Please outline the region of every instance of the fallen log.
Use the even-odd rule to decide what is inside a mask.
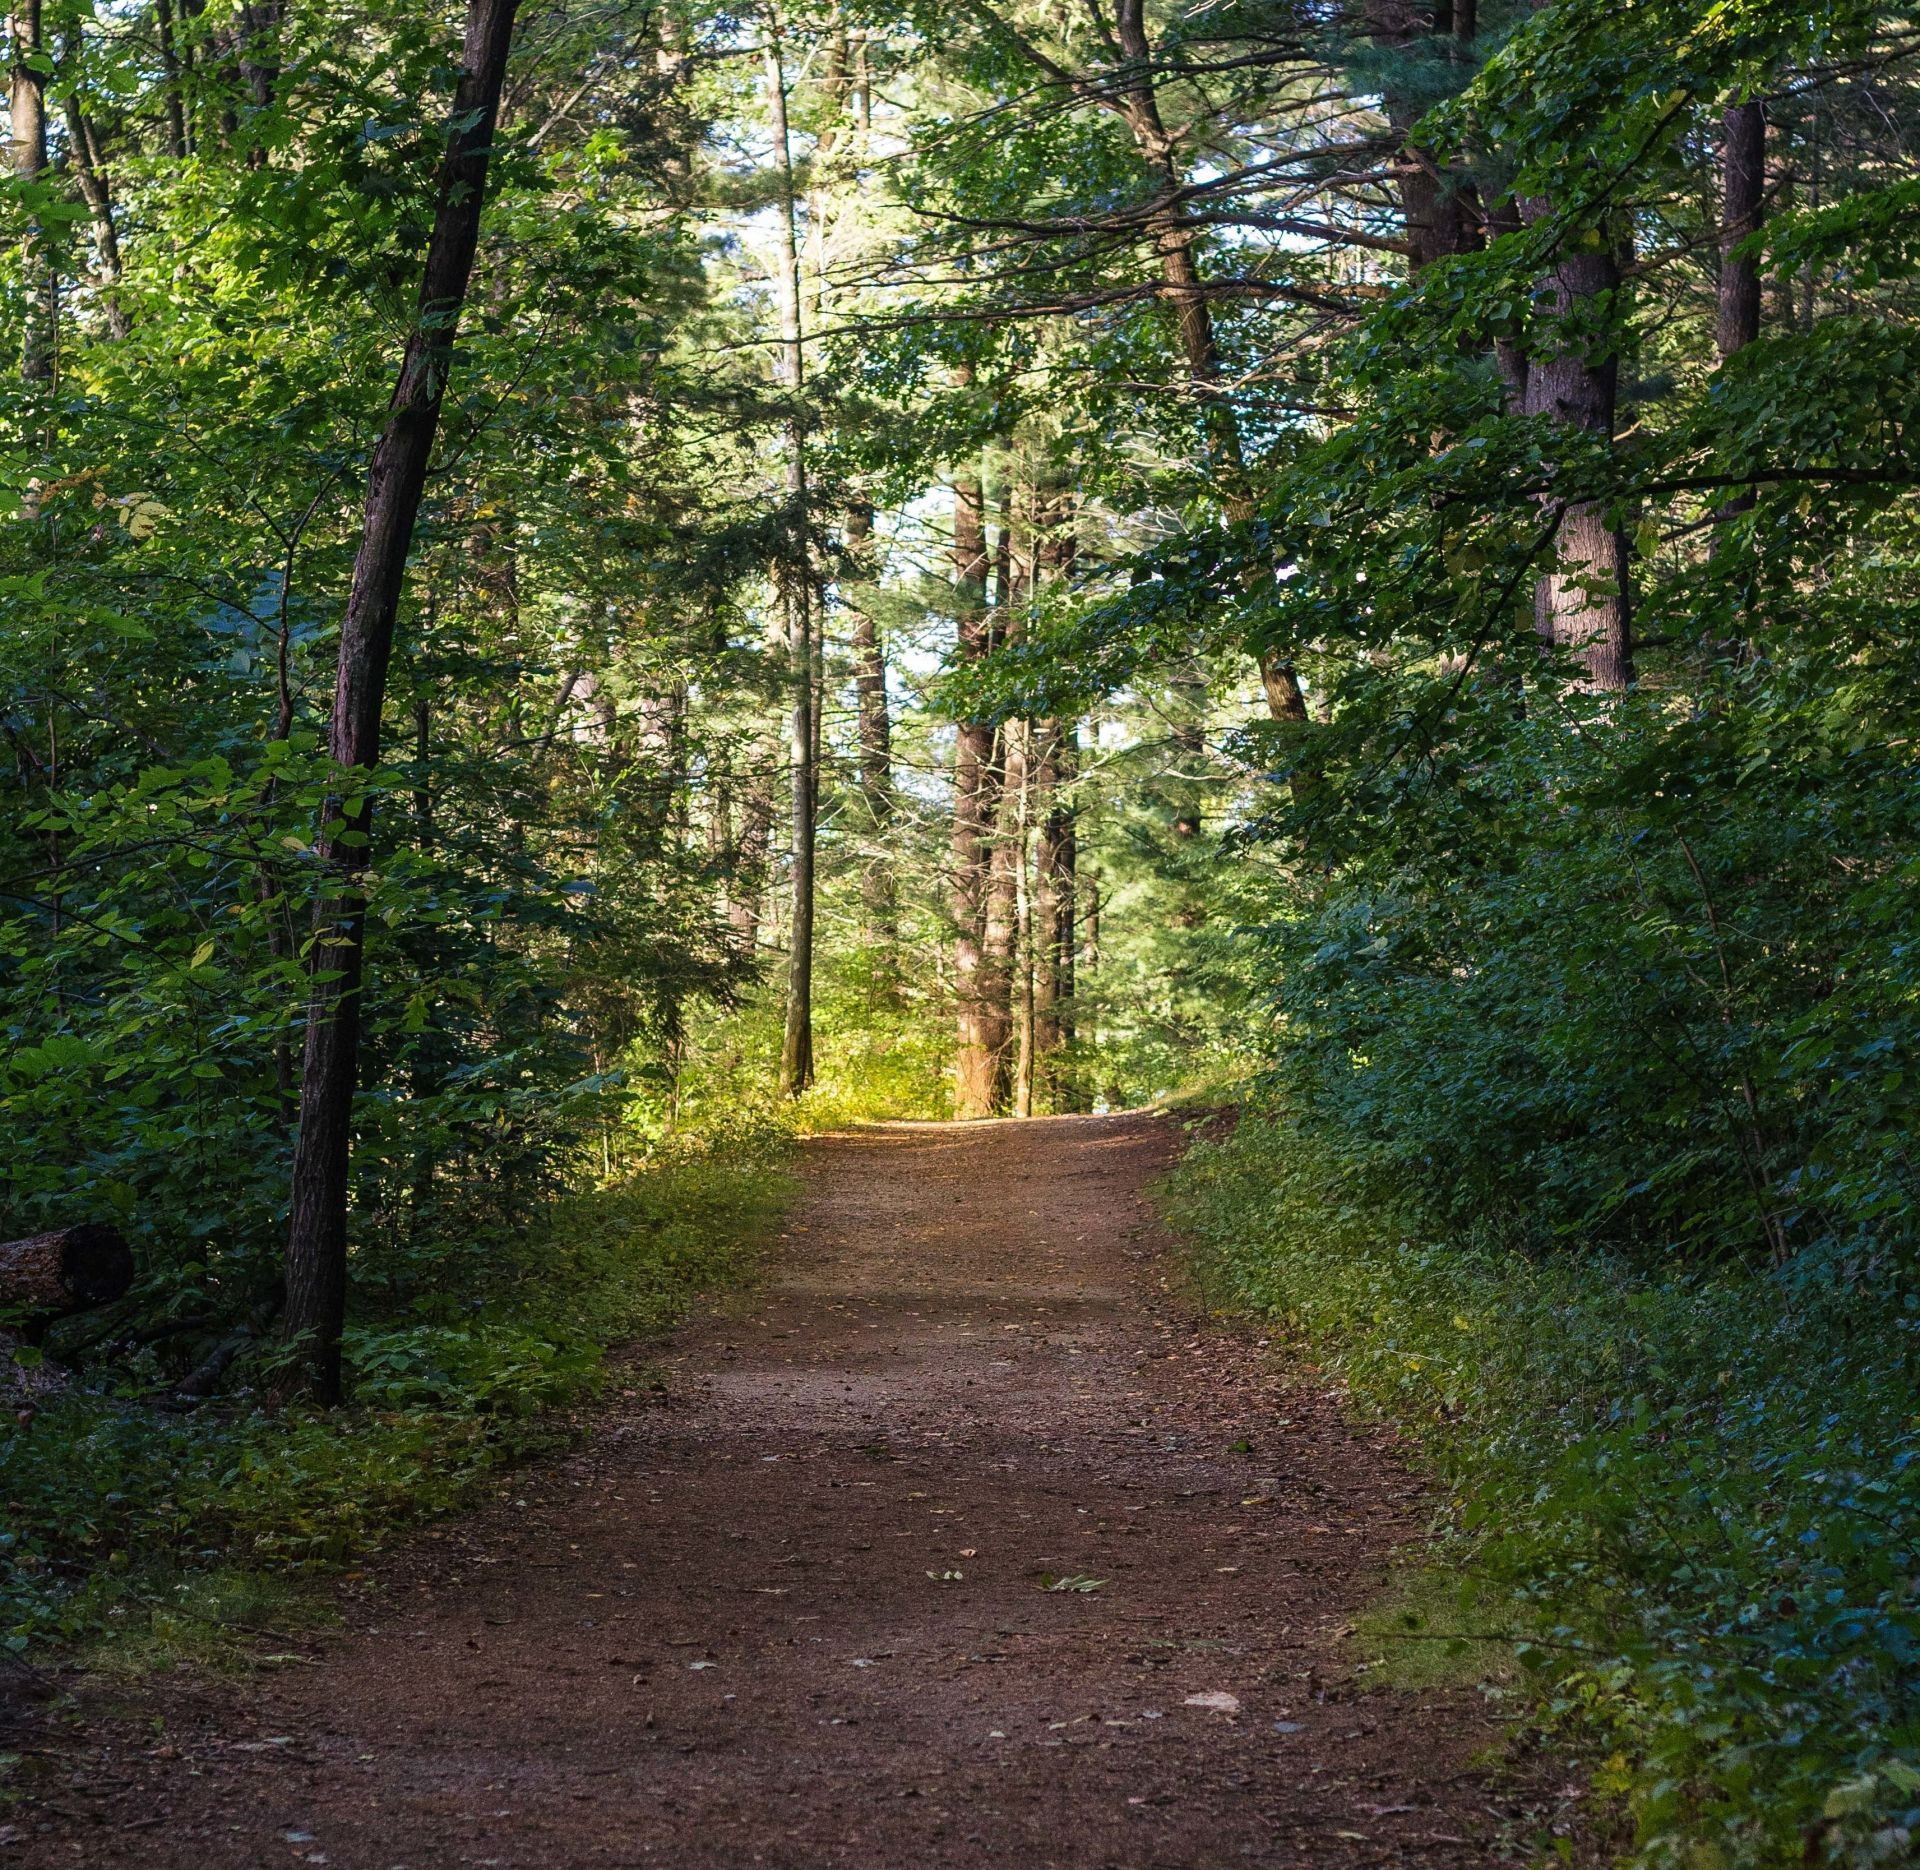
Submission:
[[[53,1317],[109,1303],[125,1294],[133,1281],[132,1253],[118,1229],[108,1223],[86,1223],[0,1244],[0,1309],[30,1317]]]

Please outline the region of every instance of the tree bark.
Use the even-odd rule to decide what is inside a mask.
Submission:
[[[177,49],[172,0],[155,0],[155,22],[163,75],[163,88],[168,125],[167,140],[168,153],[176,163],[184,162],[189,152],[186,118],[181,86],[181,64]]]
[[[461,72],[453,100],[418,308],[369,475],[363,531],[342,623],[329,745],[332,761],[358,785],[379,761],[382,710],[404,577],[477,243],[500,96],[518,0],[468,0]],[[365,872],[373,806],[365,793],[332,798],[325,808],[316,849],[331,878],[331,899],[318,903],[287,1249],[287,1332],[299,1347],[303,1386],[323,1406],[340,1399],[340,1338],[346,1298],[348,1179],[365,955]]]
[[[862,893],[870,939],[890,949],[898,940],[898,903],[892,860],[883,844],[895,814],[890,711],[885,652],[870,602],[857,598],[849,601],[857,708],[858,781],[869,848],[862,869]],[[850,509],[846,530],[846,552],[856,588],[868,582],[872,544],[872,507],[861,500]]]
[[[1012,1009],[1014,1050],[1013,1115],[1024,1120],[1034,1115],[1036,1072],[1036,1015],[1034,886],[1030,869],[1031,726],[1022,722],[1018,728],[1025,753],[1013,807],[1013,867],[1015,882]]]
[[[256,116],[272,108],[280,76],[278,35],[283,9],[282,0],[252,0],[238,9],[239,38],[237,64],[252,108]],[[250,142],[247,154],[248,167],[263,167],[268,159],[264,145],[256,138]]]
[[[1078,771],[1078,727],[1051,721],[1041,724],[1034,768],[1034,814],[1038,825],[1035,860],[1036,883],[1033,1042],[1036,1095],[1050,1112],[1075,1109],[1068,1075],[1059,1054],[1073,1039],[1074,946],[1077,926],[1076,886],[1077,826],[1071,788]]]
[[[44,57],[41,0],[16,0],[11,16],[10,165],[15,178],[29,184],[43,180],[48,167],[45,78],[37,63]],[[50,382],[54,375],[57,344],[57,318],[52,249],[46,226],[37,213],[29,211],[23,243],[24,319],[21,377],[28,383]]]
[[[1027,751],[1026,724],[1015,719],[1002,722],[994,741],[994,807],[991,818],[987,897],[982,948],[981,995],[986,1007],[986,1037],[993,1056],[993,1109],[1004,1110],[1012,1093],[1017,1002],[1018,920],[1025,854],[1023,821]],[[1022,622],[1014,537],[1015,471],[1011,457],[1005,464],[993,554],[993,601],[988,616],[988,648],[1017,639]]]
[[[109,334],[115,341],[128,337],[131,327],[119,295],[123,270],[109,179],[76,89],[68,88],[64,104],[72,165],[79,190],[88,208],[95,248],[98,258],[101,301]],[[80,47],[77,37],[68,41],[67,54],[69,65],[77,66]]]
[[[1762,102],[1753,100],[1730,105],[1723,116],[1723,198],[1715,344],[1723,360],[1757,340],[1761,324],[1762,284],[1757,258],[1737,250],[1761,227],[1765,186],[1766,119]]]
[[[996,737],[997,769],[994,780],[996,798],[990,836],[987,898],[982,947],[981,994],[986,1014],[984,1037],[991,1056],[991,1110],[1004,1110],[1011,1091],[1015,1024],[1015,982],[1021,866],[1025,861],[1023,815],[1027,760],[1025,723],[1009,719]]]
[[[770,8],[766,79],[781,189],[776,261],[782,379],[791,399],[786,466],[786,560],[780,575],[781,603],[787,627],[787,655],[791,702],[789,753],[792,775],[791,903],[788,981],[780,1081],[782,1094],[797,1098],[812,1084],[814,1073],[811,997],[813,965],[819,737],[815,706],[815,658],[809,554],[804,423],[799,404],[806,380],[795,196],[780,25]]]
[[[954,966],[958,1029],[955,1072],[955,1114],[962,1119],[990,1116],[995,1104],[995,1049],[991,1023],[991,997],[983,973],[991,827],[994,819],[993,730],[989,723],[968,717],[957,724],[952,843],[951,911],[955,932]],[[956,665],[963,670],[984,658],[990,642],[985,586],[987,564],[982,487],[977,466],[968,466],[954,472],[953,562],[957,618]]]
[[[1628,547],[1624,532],[1609,524],[1604,501],[1576,501],[1562,512],[1553,542],[1554,564],[1536,581],[1535,628],[1546,641],[1569,649],[1586,670],[1585,683],[1598,691],[1623,692],[1633,681],[1630,632]],[[1547,345],[1529,363],[1525,411],[1611,442],[1616,415],[1618,356],[1609,343],[1595,351],[1591,338],[1576,335]],[[1544,280],[1548,331],[1558,322],[1579,333],[1612,321],[1608,302],[1622,290],[1619,257],[1605,230],[1591,230],[1566,244]],[[1551,211],[1549,203],[1536,199],[1522,206],[1526,219],[1538,221]]]
[[[1401,143],[1392,163],[1409,246],[1409,272],[1414,278],[1441,259],[1477,249],[1482,243],[1470,185],[1464,175],[1442,169],[1431,153],[1414,146],[1409,137],[1424,108],[1389,79],[1381,101],[1390,131]],[[1472,7],[1463,14],[1455,7],[1418,7],[1410,0],[1366,0],[1367,30],[1376,43],[1391,50],[1407,50],[1422,41],[1439,42],[1434,48],[1459,57],[1476,32]]]
[[[0,1244],[0,1305],[45,1318],[112,1302],[125,1294],[132,1284],[134,1268],[131,1252],[119,1229],[107,1224],[86,1223]]]
[[[1257,510],[1248,477],[1237,415],[1222,387],[1217,340],[1204,282],[1194,255],[1196,233],[1180,210],[1170,208],[1150,223],[1163,279],[1172,299],[1188,381],[1200,402],[1203,427],[1222,509],[1231,524],[1245,524]],[[1171,197],[1185,182],[1159,110],[1152,82],[1153,49],[1145,28],[1144,0],[1118,0],[1114,27],[1129,69],[1118,89],[1119,107],[1143,159],[1158,174]],[[1309,715],[1293,663],[1283,654],[1269,650],[1258,662],[1263,690],[1273,719],[1304,723]]]

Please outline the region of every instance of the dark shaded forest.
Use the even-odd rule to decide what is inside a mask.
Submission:
[[[1163,1105],[1218,1114],[1167,1192],[1216,1302],[1270,1319],[1408,1435],[1444,1497],[1435,1537],[1478,1628],[1519,1647],[1534,1719],[1601,1744],[1600,1798],[1648,1865],[1904,1862],[1920,1829],[1920,1163],[1919,572],[1920,18],[1864,0],[1108,0],[705,6],[696,1],[15,0],[0,289],[0,1236],[13,1425],[0,1434],[0,1631],[27,1657],[248,1591],[242,1574],[341,1565],[557,1434],[606,1381],[605,1353],[739,1272],[783,1200],[786,1139],[867,1119],[1022,1118]]]

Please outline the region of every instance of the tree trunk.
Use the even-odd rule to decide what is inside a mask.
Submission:
[[[118,1229],[108,1224],[86,1223],[0,1244],[0,1307],[40,1317],[56,1316],[112,1302],[125,1294],[132,1284],[134,1268],[130,1249]]]
[[[163,75],[163,86],[168,125],[168,153],[176,163],[184,162],[189,152],[185,112],[181,86],[181,64],[176,47],[175,22],[171,0],[155,0],[155,22]]]
[[[77,87],[79,59],[83,48],[78,34],[66,41],[66,61],[70,70],[70,86],[63,101],[71,161],[78,188],[89,210],[90,224],[99,265],[98,282],[108,333],[116,341],[129,336],[130,324],[118,295],[123,273],[110,184],[91,125],[82,107]]]
[[[1021,865],[1025,862],[1021,823],[1026,783],[1026,739],[1024,722],[1004,721],[994,739],[996,805],[990,816],[987,896],[982,947],[981,996],[986,1008],[986,1041],[993,1056],[993,1110],[1005,1109],[1012,1089],[1016,1019],[1015,993]],[[993,598],[987,621],[989,649],[1016,638],[1022,625],[1015,581],[1013,464],[1009,458],[1001,486],[993,556]]]
[[[239,31],[237,65],[253,111],[257,116],[271,108],[275,98],[280,72],[277,38],[282,14],[282,0],[252,0],[238,9]],[[247,156],[248,167],[264,167],[267,157],[264,145],[256,139],[250,141]]]
[[[898,905],[892,859],[884,844],[895,813],[890,714],[885,653],[871,604],[863,598],[850,600],[857,708],[858,780],[869,847],[862,870],[862,892],[870,940],[891,948],[898,940]],[[856,588],[869,582],[872,533],[872,507],[862,500],[850,509],[846,530],[847,558]]]
[[[1586,671],[1586,684],[1599,691],[1622,692],[1632,683],[1627,544],[1624,532],[1609,524],[1604,500],[1571,503],[1561,515],[1553,543],[1554,563],[1535,584],[1535,627],[1546,641],[1570,649]],[[1579,335],[1612,320],[1610,302],[1621,290],[1620,263],[1610,236],[1596,229],[1565,244],[1545,280],[1549,333],[1555,322],[1565,322],[1577,334],[1563,345],[1549,341],[1529,363],[1526,411],[1611,441],[1615,421],[1618,357],[1610,346],[1595,354],[1590,340]],[[1550,203],[1536,199],[1522,206],[1526,218],[1536,221],[1550,212]]]
[[[1036,1067],[1036,1026],[1034,889],[1029,865],[1030,851],[1031,757],[1022,766],[1015,804],[1013,862],[1015,881],[1012,1014],[1014,1033],[1013,1115],[1026,1120],[1034,1115]],[[1024,722],[1019,729],[1023,745],[1029,741],[1031,729]]]
[[[1074,1108],[1067,1074],[1060,1063],[1060,1049],[1071,1043],[1076,929],[1076,821],[1071,789],[1077,770],[1077,727],[1050,721],[1040,724],[1033,775],[1034,815],[1037,825],[1033,1041],[1036,1096],[1054,1113]]]
[[[1412,145],[1409,134],[1426,109],[1424,98],[1411,98],[1389,78],[1383,88],[1382,108],[1390,130],[1400,143],[1392,163],[1406,232],[1410,276],[1415,277],[1441,259],[1477,249],[1483,244],[1470,183],[1463,174],[1442,169],[1431,153]],[[1434,49],[1459,58],[1476,33],[1474,8],[1418,6],[1411,0],[1366,0],[1367,30],[1376,43],[1391,50],[1405,50],[1422,41],[1437,42]]]
[[[995,779],[996,802],[988,861],[988,884],[982,948],[981,988],[986,1008],[985,1039],[991,1054],[992,1110],[1004,1110],[1011,1090],[1014,1026],[1014,989],[1020,866],[1024,859],[1021,816],[1026,788],[1026,743],[1024,722],[1007,721],[996,738],[997,768]]]
[[[1765,185],[1766,120],[1762,102],[1755,100],[1730,105],[1723,117],[1723,205],[1715,344],[1722,359],[1728,358],[1758,338],[1761,320],[1761,278],[1757,257],[1737,251],[1761,227]]]
[[[1245,524],[1255,513],[1236,412],[1221,386],[1217,340],[1204,283],[1194,256],[1195,232],[1178,210],[1172,208],[1149,223],[1175,315],[1189,383],[1200,402],[1202,421],[1222,509],[1231,524]],[[1131,68],[1119,87],[1120,108],[1144,160],[1157,172],[1171,196],[1185,181],[1159,111],[1151,77],[1153,51],[1145,29],[1144,0],[1118,0],[1114,30]],[[1261,684],[1273,719],[1305,723],[1307,706],[1292,661],[1283,654],[1271,650],[1260,657]]]
[[[995,1049],[991,1024],[992,1001],[983,972],[991,829],[994,821],[993,728],[984,721],[963,718],[956,728],[951,909],[955,932],[954,964],[958,1030],[956,1054],[955,1113],[961,1119],[989,1116],[994,1108]],[[990,639],[985,587],[987,565],[982,488],[977,468],[962,468],[954,474],[953,558],[957,619],[956,664],[963,669],[985,657]]]
[[[17,0],[11,16],[10,163],[15,178],[28,185],[43,180],[48,167],[45,77],[38,63],[44,56],[41,0]],[[29,208],[23,244],[24,324],[21,373],[24,382],[50,382],[54,376],[57,341],[57,319],[52,247],[45,223]]]
[[[332,760],[359,782],[378,763],[383,703],[406,567],[478,239],[496,118],[518,0],[468,0],[461,74],[454,95],[416,318],[369,474],[363,531],[342,623],[329,745]],[[332,899],[316,905],[316,925],[287,1252],[287,1332],[300,1347],[304,1386],[315,1401],[331,1405],[341,1395],[340,1340],[346,1294],[348,1181],[365,953],[364,872],[373,808],[365,794],[328,800],[316,848],[332,879]]]
[[[791,699],[789,755],[792,772],[791,903],[787,997],[780,1081],[783,1095],[798,1098],[813,1081],[812,990],[819,741],[815,706],[816,683],[808,529],[804,422],[799,408],[805,377],[795,193],[779,22],[770,13],[766,79],[781,186],[776,258],[783,382],[791,399],[786,466],[786,560],[780,575]]]

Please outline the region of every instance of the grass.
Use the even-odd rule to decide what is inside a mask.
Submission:
[[[353,1320],[346,1339],[352,1404],[334,1412],[274,1411],[246,1395],[184,1415],[162,1407],[136,1368],[59,1397],[0,1437],[0,1639],[15,1655],[75,1644],[128,1668],[216,1656],[237,1634],[278,1633],[301,1615],[299,1581],[360,1560],[403,1530],[462,1507],[499,1467],[570,1436],[608,1377],[611,1347],[661,1333],[703,1294],[742,1280],[792,1189],[774,1142],[733,1137],[725,1149],[665,1154],[627,1182],[562,1202],[536,1236],[442,1247],[363,1288],[413,1294]]]
[[[1485,1607],[1472,1601],[1458,1572],[1432,1560],[1402,1568],[1388,1589],[1355,1616],[1347,1641],[1369,1685],[1411,1692],[1467,1687],[1510,1693],[1524,1676],[1517,1651],[1524,1638],[1517,1632],[1488,1633]]]

